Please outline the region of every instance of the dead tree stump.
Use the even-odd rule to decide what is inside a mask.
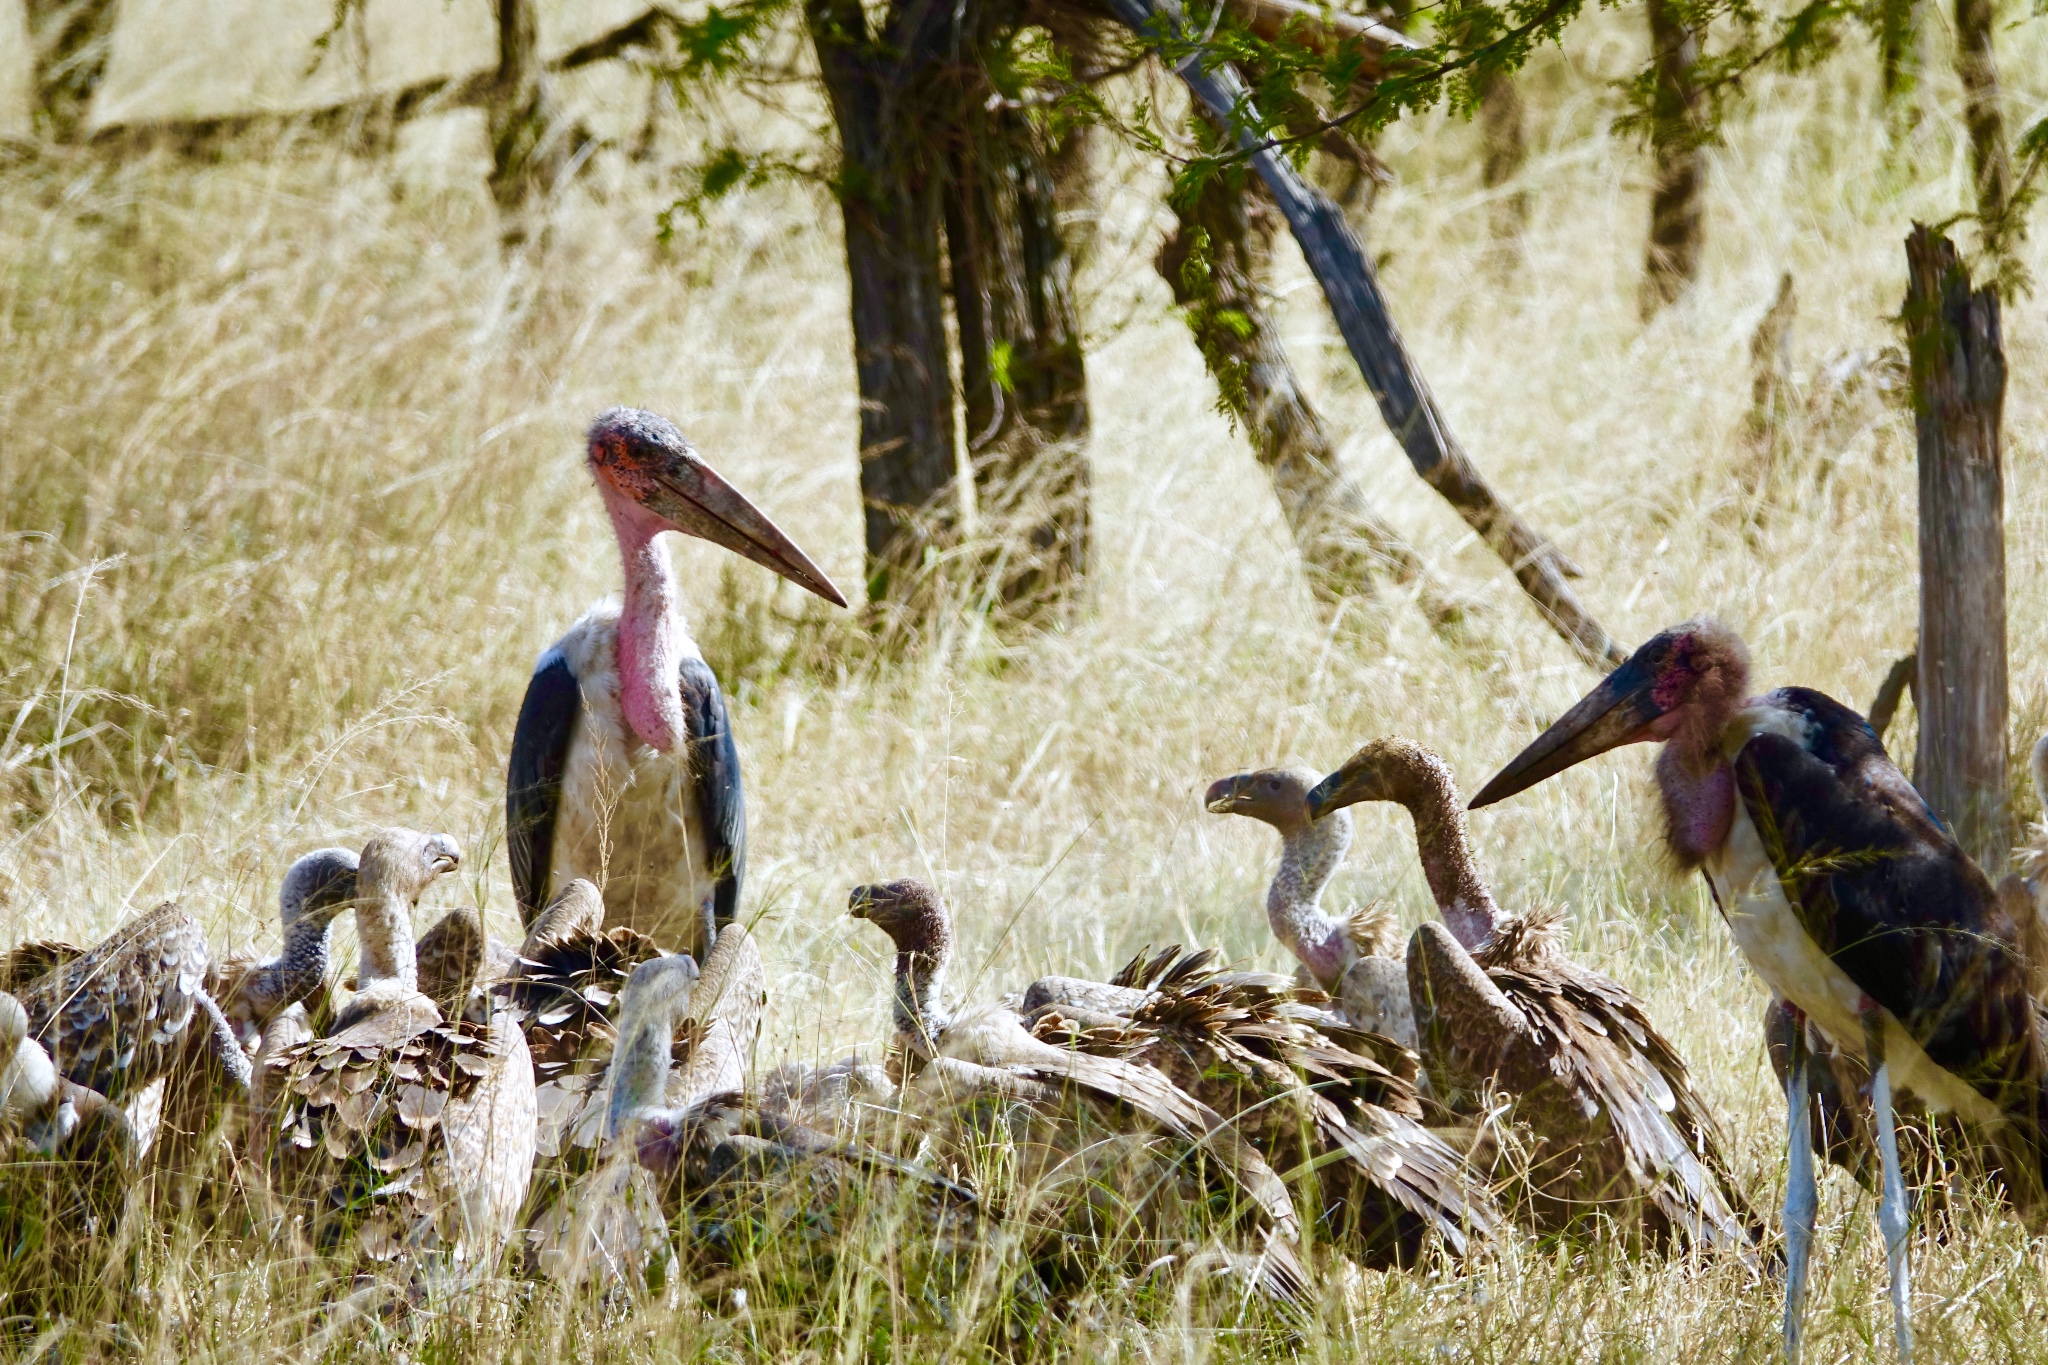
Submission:
[[[1919,470],[1920,638],[1916,699],[1920,720],[1914,782],[1939,816],[1951,824],[1962,846],[1989,869],[2002,870],[2010,849],[2007,779],[2008,681],[2007,674],[2001,430],[2006,377],[1998,298],[1992,287],[1974,289],[1953,245],[1935,230],[1917,224],[1906,241],[1909,284],[1903,313],[1909,340]]]

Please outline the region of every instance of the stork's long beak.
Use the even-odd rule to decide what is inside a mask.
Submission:
[[[1654,698],[1655,673],[1639,655],[1626,661],[1540,735],[1482,788],[1468,805],[1475,810],[1507,798],[1596,755],[1630,743],[1655,738],[1649,728],[1665,711]]]
[[[846,598],[814,561],[760,510],[700,459],[675,459],[665,471],[649,472],[645,486],[638,491],[641,503],[683,533],[710,541],[769,569],[838,606],[848,606]]]
[[[1235,813],[1244,785],[1250,774],[1239,774],[1217,780],[1208,788],[1204,799],[1205,809],[1211,813]]]

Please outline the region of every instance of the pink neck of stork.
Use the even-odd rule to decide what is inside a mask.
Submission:
[[[599,489],[618,542],[624,579],[623,603],[616,630],[621,709],[628,726],[640,741],[658,752],[672,752],[681,741],[685,728],[678,682],[683,633],[676,578],[669,555],[658,539],[669,528],[668,522],[599,479]]]

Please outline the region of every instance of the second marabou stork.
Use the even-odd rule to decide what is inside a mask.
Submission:
[[[1476,808],[1495,803],[1607,750],[1639,741],[1663,744],[1656,767],[1670,850],[1683,865],[1701,867],[1740,950],[1794,1019],[1870,1069],[1870,1104],[1882,1168],[1878,1218],[1886,1245],[1896,1342],[1902,1360],[1910,1355],[1910,1296],[1906,1248],[1909,1221],[1893,1116],[1894,1093],[1909,1093],[1931,1112],[1950,1112],[1976,1130],[2009,1195],[2023,1210],[2040,1208],[2044,1057],[2016,926],[1996,890],[1895,766],[1864,717],[1817,691],[1793,686],[1750,698],[1748,649],[1732,630],[1712,620],[1693,620],[1654,636],[1497,774],[1471,803]],[[1787,1357],[1797,1360],[1806,1275],[1817,1203],[1807,1117],[1811,1060],[1806,1028],[1794,1026],[1786,1082],[1790,1160],[1785,1212],[1787,1273],[1784,1333]]]
[[[703,954],[735,913],[744,869],[746,832],[739,760],[720,685],[690,636],[679,605],[676,575],[659,537],[671,531],[717,543],[841,607],[846,598],[799,547],[704,461],[674,424],[651,412],[617,407],[600,415],[588,433],[586,459],[616,536],[623,567],[624,599],[594,606],[539,658],[516,724],[507,776],[507,844],[521,921],[529,925],[572,880],[585,877],[602,887],[608,920]]]

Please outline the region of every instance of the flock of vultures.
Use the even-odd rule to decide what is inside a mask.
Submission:
[[[790,1240],[825,1256],[849,1222],[882,1217],[894,1255],[939,1286],[1000,1254],[1043,1303],[1113,1262],[1131,1276],[1196,1277],[1298,1305],[1333,1264],[1392,1268],[1460,1261],[1516,1236],[1612,1238],[1635,1254],[1732,1257],[1786,1293],[1786,1348],[1795,1356],[1815,1208],[1814,1155],[1844,1166],[1877,1192],[1900,1352],[1910,1350],[1909,1211],[1936,1218],[1956,1181],[1986,1182],[2025,1220],[2041,1219],[2048,1093],[2032,888],[2015,877],[1994,885],[1931,813],[1860,715],[1800,686],[1752,695],[1743,642],[1706,618],[1659,633],[1508,764],[1471,803],[1492,804],[1624,743],[1653,742],[1669,845],[1681,864],[1702,868],[1732,936],[1773,997],[1764,1025],[1786,1093],[1792,1149],[1780,1236],[1730,1169],[1717,1118],[1645,1000],[1565,955],[1552,917],[1497,905],[1474,857],[1454,776],[1433,752],[1399,737],[1372,739],[1335,773],[1269,768],[1216,780],[1206,809],[1270,824],[1281,843],[1265,911],[1298,974],[1230,970],[1209,952],[1175,948],[1136,959],[1109,981],[1049,976],[992,1001],[953,997],[951,912],[933,886],[906,879],[851,888],[848,910],[894,944],[893,1042],[884,1056],[754,1068],[769,976],[736,910],[745,864],[744,788],[720,686],[684,628],[664,532],[703,537],[844,606],[814,562],[657,415],[615,408],[590,428],[587,462],[622,553],[623,595],[590,611],[540,657],[518,719],[506,783],[508,854],[525,940],[503,945],[465,908],[413,939],[417,900],[463,856],[449,836],[396,828],[299,858],[280,891],[281,949],[267,960],[219,955],[174,903],[140,916],[94,947],[29,941],[0,960],[0,1127],[11,1163],[50,1162],[63,1179],[119,1182],[227,1143],[262,1226],[298,1252],[447,1279],[504,1267],[628,1298]],[[1400,946],[1384,910],[1332,914],[1320,899],[1346,855],[1358,802],[1405,806],[1439,915]],[[330,929],[354,914],[361,962],[353,980],[332,982]]]

